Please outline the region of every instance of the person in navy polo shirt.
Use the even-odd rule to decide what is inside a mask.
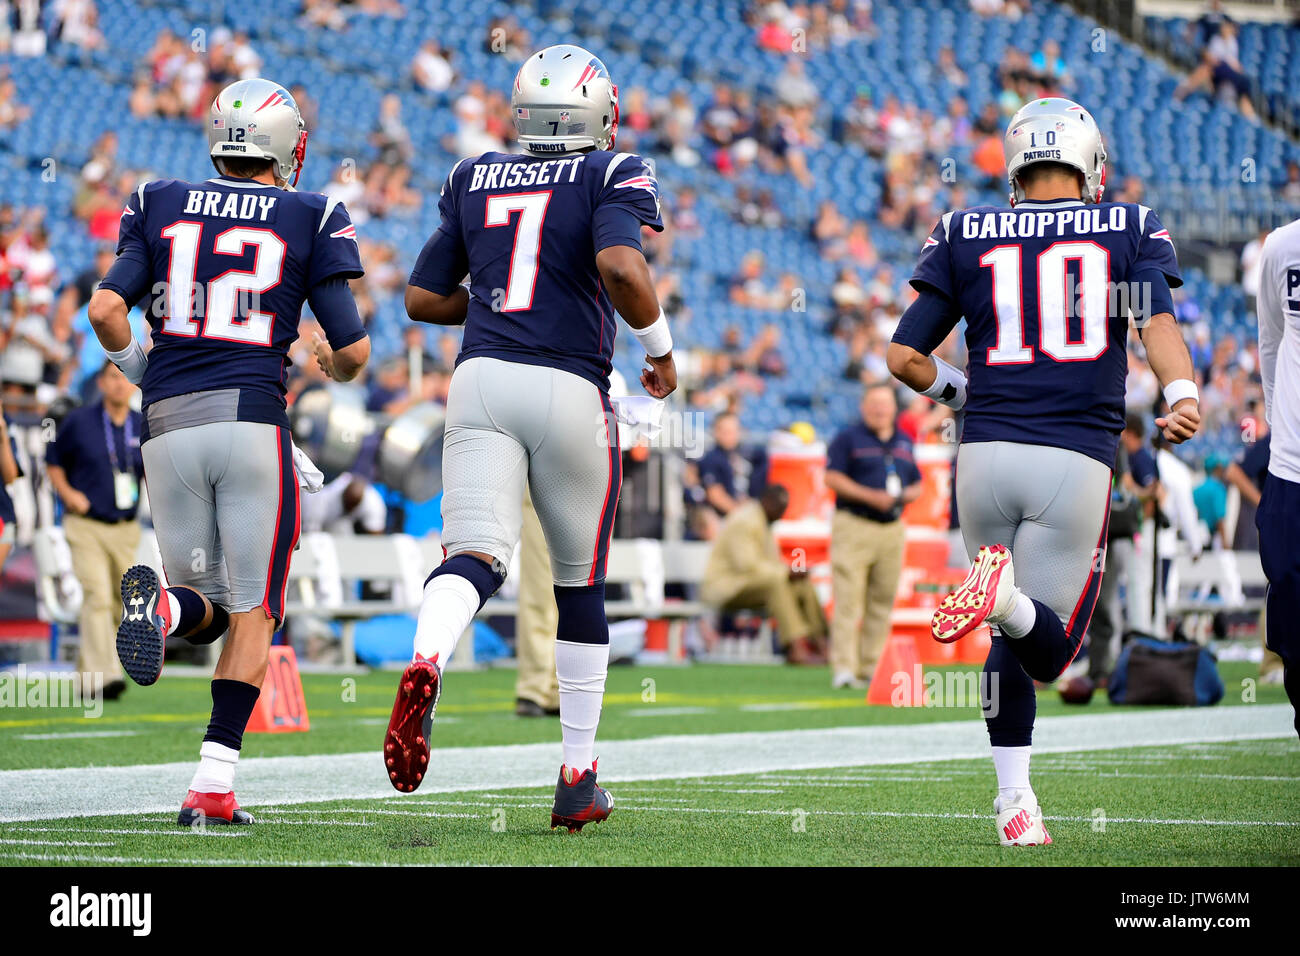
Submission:
[[[831,535],[832,589],[834,604],[831,633],[832,686],[862,688],[870,680],[889,633],[890,615],[902,567],[904,540],[901,508],[921,494],[921,475],[915,463],[912,442],[896,428],[897,402],[892,386],[883,384],[867,388],[861,404],[862,421],[837,433],[828,450],[826,485],[837,497]]]
[[[56,437],[47,450],[47,473],[65,508],[63,526],[73,560],[73,567],[85,593],[79,622],[80,638],[78,669],[83,674],[101,675],[105,696],[115,699],[125,687],[116,649],[118,584],[124,572],[135,563],[141,528],[136,519],[143,468],[140,446],[142,415],[129,407],[135,388],[113,362],[107,360],[96,378],[102,399],[70,412],[61,422]]]

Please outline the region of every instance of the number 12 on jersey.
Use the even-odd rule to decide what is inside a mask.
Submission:
[[[1037,256],[1039,347],[1044,354],[1060,362],[1095,360],[1107,349],[1109,334],[1109,251],[1093,241],[1060,241],[1052,244]],[[1022,246],[1004,245],[989,250],[980,259],[980,265],[992,270],[993,299],[997,322],[997,345],[987,350],[986,362],[990,365],[1027,364],[1034,361],[1034,349],[1025,342],[1023,294]],[[1076,295],[1069,294],[1070,277],[1068,263],[1077,261],[1079,276]],[[1072,338],[1069,319],[1075,315],[1079,317],[1080,339]]]

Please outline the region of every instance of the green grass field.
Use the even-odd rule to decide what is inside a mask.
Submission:
[[[547,829],[552,785],[472,787],[468,777],[437,776],[413,796],[386,795],[378,752],[397,674],[304,677],[313,729],[307,733],[247,736],[244,764],[283,784],[283,800],[236,783],[241,800],[259,819],[252,828],[187,831],[174,826],[174,809],[131,810],[130,791],[114,790],[108,776],[140,765],[175,764],[167,773],[184,782],[207,719],[206,680],[168,675],[154,688],[133,688],[95,720],[74,711],[0,709],[0,835],[0,862],[7,864],[390,864],[1037,865],[1296,865],[1300,857],[1300,744],[1281,730],[1239,740],[1173,733],[1166,743],[1129,748],[1156,716],[1181,717],[1112,707],[1099,699],[1085,708],[1063,706],[1051,691],[1040,692],[1039,716],[1078,718],[1054,723],[1064,742],[1035,756],[1034,779],[1055,843],[1049,848],[1006,850],[997,847],[990,818],[995,776],[975,745],[983,733],[978,711],[971,706],[918,708],[864,707],[859,692],[828,690],[825,671],[766,667],[700,666],[688,668],[617,668],[612,671],[601,732],[617,808],[609,821],[575,836]],[[558,720],[513,717],[513,671],[449,673],[434,732],[436,748],[461,765],[505,781],[527,761],[559,767]],[[26,787],[103,790],[102,816],[24,813]],[[1241,701],[1251,666],[1224,664],[1228,696],[1221,707],[1191,715],[1204,722],[1250,715],[1250,708],[1284,703],[1280,687],[1259,687],[1253,704]],[[768,748],[800,748],[806,738],[809,750],[835,745],[817,765],[792,770],[773,762]],[[705,755],[717,740],[748,755],[718,770]],[[1067,744],[1076,722],[1103,715],[1103,736]],[[329,757],[333,771],[275,759],[248,762],[246,758]],[[631,763],[636,746],[653,755],[643,772]],[[907,752],[907,739],[925,743],[917,759]],[[950,739],[955,757],[923,759],[944,749]],[[480,747],[520,746],[478,757]],[[889,741],[908,734],[896,757]],[[747,761],[762,768],[736,772]]]

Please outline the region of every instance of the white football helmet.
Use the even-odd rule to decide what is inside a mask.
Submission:
[[[296,185],[305,155],[307,135],[301,111],[288,91],[274,82],[259,77],[235,82],[226,87],[213,99],[207,130],[211,156],[218,171],[224,173],[223,158],[264,158],[273,160],[277,179]]]
[[[1081,105],[1061,97],[1035,99],[1019,109],[1008,126],[1004,141],[1004,152],[1013,205],[1024,198],[1024,192],[1018,181],[1019,171],[1036,162],[1055,162],[1075,168],[1084,176],[1084,184],[1080,198],[1087,203],[1100,203],[1105,187],[1105,164],[1107,155],[1097,123]]]
[[[529,56],[517,73],[511,95],[512,114],[520,143],[530,153],[548,155],[569,153],[588,148],[613,149],[618,123],[618,92],[604,63],[588,51],[575,45],[563,44],[546,48]]]

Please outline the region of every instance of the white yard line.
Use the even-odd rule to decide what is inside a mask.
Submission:
[[[105,731],[77,731],[17,734],[15,739],[31,741],[74,739],[115,738],[138,736],[141,731],[131,730],[109,730]]]
[[[949,722],[783,731],[661,736],[599,742],[601,782],[660,780],[982,758],[989,756],[984,722],[968,719]],[[0,771],[0,823],[86,816],[159,814],[176,811],[195,766],[187,761],[166,764]],[[1254,705],[1235,707],[1178,709],[1040,718],[1035,729],[1036,754],[1284,738],[1293,735],[1291,707],[1285,705]],[[403,799],[387,782],[379,751],[344,754],[250,758],[240,761],[237,791],[248,807],[367,798]],[[561,759],[557,743],[437,749],[421,794],[553,786]]]

